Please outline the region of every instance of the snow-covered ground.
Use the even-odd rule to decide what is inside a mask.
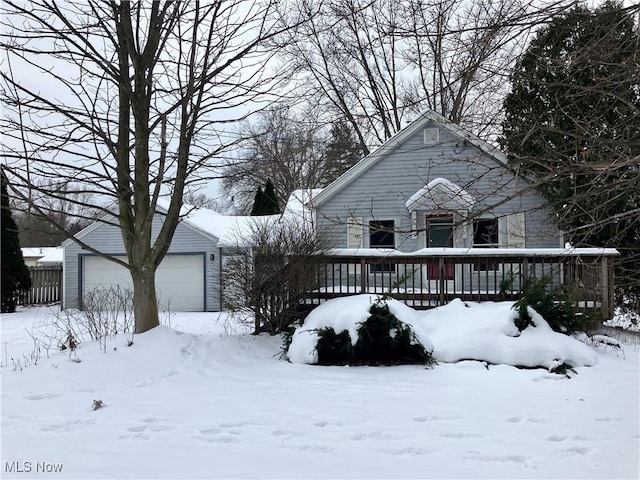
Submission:
[[[418,366],[386,367],[325,367],[290,363],[279,359],[281,338],[250,335],[227,314],[173,313],[166,325],[136,337],[129,348],[126,335],[109,339],[105,349],[97,343],[83,344],[77,354],[78,363],[57,350],[42,351],[37,366],[30,363],[34,337],[50,328],[52,314],[46,308],[33,308],[2,316],[1,368],[2,380],[2,478],[518,478],[640,478],[639,388],[640,378],[640,349],[637,345],[599,346],[594,366],[577,367],[571,379],[541,369],[525,370],[473,361],[440,364],[430,369]],[[425,329],[435,347],[453,342],[462,350],[466,336],[452,337],[445,328]],[[487,305],[486,318],[495,320],[502,307],[497,304],[494,316]],[[92,410],[94,400],[101,400],[106,407]]]
[[[624,312],[617,308],[614,317],[610,320],[604,322],[604,325],[614,328],[622,329],[627,331],[636,332],[640,333],[640,314],[634,312],[626,311]]]

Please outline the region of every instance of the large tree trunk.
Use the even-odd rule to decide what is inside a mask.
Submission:
[[[155,268],[144,268],[139,271],[131,272],[133,283],[133,306],[135,322],[135,333],[137,334],[145,332],[159,325],[158,314],[158,306],[155,285]]]

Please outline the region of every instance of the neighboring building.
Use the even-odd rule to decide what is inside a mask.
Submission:
[[[407,252],[436,247],[483,248],[491,247],[514,248],[541,248],[565,246],[562,237],[544,200],[527,179],[516,174],[507,164],[507,158],[502,152],[434,112],[429,111],[414,121],[318,194],[313,200],[312,207],[317,212],[318,228],[326,232],[334,248],[389,248]]]
[[[63,262],[63,251],[62,247],[22,247],[22,252],[25,263],[28,267],[45,266],[61,266]]]

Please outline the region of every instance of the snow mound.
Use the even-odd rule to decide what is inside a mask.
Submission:
[[[425,311],[417,311],[398,301],[390,299],[388,303],[390,311],[401,321],[411,326],[422,344],[440,362],[454,363],[466,360],[473,360],[523,367],[543,367],[550,370],[564,363],[572,367],[596,365],[598,358],[596,352],[575,338],[555,332],[538,313],[530,309],[533,324],[520,333],[514,323],[517,313],[513,308],[513,302],[498,302],[472,303],[455,300],[444,306]],[[337,334],[347,329],[354,346],[358,340],[357,329],[370,315],[369,310],[378,297],[372,295],[357,295],[328,301],[311,312],[301,327],[296,330],[287,353],[288,358],[292,363],[317,364],[317,329],[332,327]]]

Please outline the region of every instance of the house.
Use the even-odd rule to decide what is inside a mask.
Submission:
[[[63,261],[63,250],[59,247],[23,247],[21,249],[25,263],[28,267],[45,266],[61,266]]]
[[[408,252],[437,247],[470,248],[536,248],[564,246],[562,234],[554,224],[552,214],[545,206],[545,202],[527,178],[517,174],[508,166],[506,156],[493,146],[432,111],[428,111],[386,142],[326,188],[313,199],[312,208],[317,212],[318,228],[326,233],[334,248],[385,248]]]
[[[282,215],[256,217],[223,215],[208,209],[184,206],[181,220],[177,227],[167,254],[158,268],[156,275],[156,284],[159,306],[162,310],[185,311],[221,311],[223,306],[223,294],[224,284],[222,273],[226,255],[235,255],[238,250],[246,248],[253,229],[262,223],[281,221],[292,216],[313,218],[303,205],[308,199],[303,192],[293,192]],[[70,239],[61,244],[64,252],[63,275],[63,308],[81,308],[83,299],[88,293],[98,289],[109,289],[116,286],[122,289],[132,289],[132,283],[128,269],[88,251]],[[79,240],[106,254],[125,259],[126,255],[120,230],[116,225],[116,221],[107,222],[103,220],[92,224],[76,235]],[[158,234],[169,204],[160,200],[153,224],[154,235]]]
[[[383,144],[315,196],[309,206],[316,215],[317,228],[331,246],[314,301],[361,292],[380,293],[393,291],[395,295],[416,308],[431,308],[456,298],[475,301],[495,300],[503,296],[502,289],[511,286],[514,298],[526,278],[550,278],[550,287],[574,291],[579,300],[577,304],[586,308],[600,308],[604,315],[611,315],[613,300],[613,257],[619,253],[613,249],[566,249],[562,233],[555,224],[553,214],[531,180],[513,170],[502,152],[433,111],[428,111]]]

